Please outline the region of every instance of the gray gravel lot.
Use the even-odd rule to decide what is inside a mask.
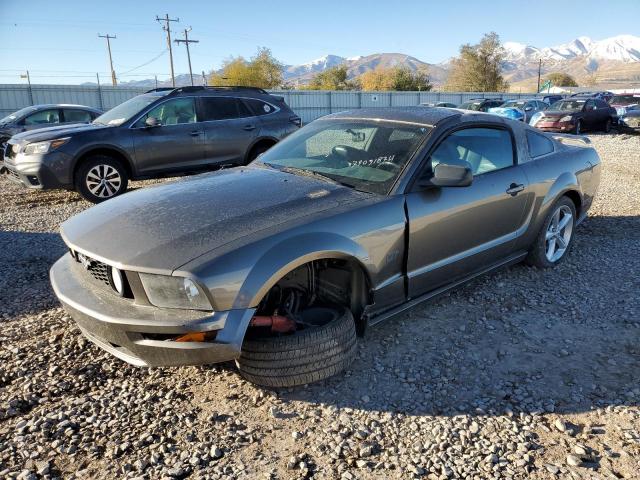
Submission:
[[[2,179],[0,188],[0,478],[309,478],[535,478],[640,478],[640,136],[594,135],[592,139],[604,162],[600,193],[587,221],[578,230],[573,252],[559,268],[546,272],[519,265],[471,283],[464,288],[370,330],[359,346],[358,358],[347,373],[318,384],[294,390],[274,391],[257,388],[243,380],[232,366],[139,369],[125,364],[88,343],[57,303],[48,283],[48,268],[65,250],[56,232],[61,221],[90,206],[74,193],[25,191]]]

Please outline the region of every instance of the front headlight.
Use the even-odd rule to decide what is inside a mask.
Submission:
[[[151,304],[158,307],[171,308],[179,308],[201,310],[212,310],[212,306],[208,299],[200,287],[191,279],[184,277],[179,277],[141,273],[139,273],[140,279]]]
[[[24,155],[39,154],[45,154],[58,148],[66,143],[70,140],[70,137],[66,137],[49,141],[38,142],[29,144],[25,146],[24,151]]]
[[[568,115],[561,118],[560,118],[559,122],[571,122],[573,121],[573,117],[570,115]]]

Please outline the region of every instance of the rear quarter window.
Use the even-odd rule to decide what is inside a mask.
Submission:
[[[527,131],[526,134],[527,137],[528,151],[530,157],[533,158],[539,157],[554,152],[554,147],[553,142],[545,136],[531,131]]]
[[[244,101],[247,105],[253,114],[257,116],[267,115],[276,111],[275,107],[267,103],[257,99],[245,98]]]

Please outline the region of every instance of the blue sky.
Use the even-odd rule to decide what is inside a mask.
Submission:
[[[154,16],[168,13],[181,22],[171,24],[176,36],[181,29],[192,26],[191,37],[201,41],[192,47],[192,63],[196,72],[219,67],[223,60],[233,55],[251,56],[259,45],[269,47],[280,61],[286,64],[304,63],[329,53],[348,57],[380,52],[402,52],[431,63],[438,63],[456,54],[461,43],[476,42],[485,32],[496,31],[503,41],[515,41],[541,47],[564,43],[584,34],[596,40],[620,34],[640,35],[640,0],[523,1],[486,0],[366,2],[357,0],[276,2],[246,0],[228,1],[109,0],[100,2],[85,0],[0,0],[0,83],[21,83],[18,71],[29,68],[33,83],[76,83],[95,80],[95,72],[99,72],[104,83],[108,82],[108,62],[105,40],[97,37],[97,33],[117,35],[112,45],[116,74],[123,80],[158,77],[165,80],[169,73],[165,36]],[[186,73],[188,69],[184,46],[175,46],[174,56],[177,73]]]

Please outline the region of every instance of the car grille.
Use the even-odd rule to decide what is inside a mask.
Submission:
[[[97,281],[108,286],[111,286],[109,267],[108,265],[104,263],[77,252],[72,252],[74,259],[83,266],[86,271]]]
[[[13,151],[13,145],[7,142],[4,146],[4,156],[11,159],[15,157],[16,154]]]

